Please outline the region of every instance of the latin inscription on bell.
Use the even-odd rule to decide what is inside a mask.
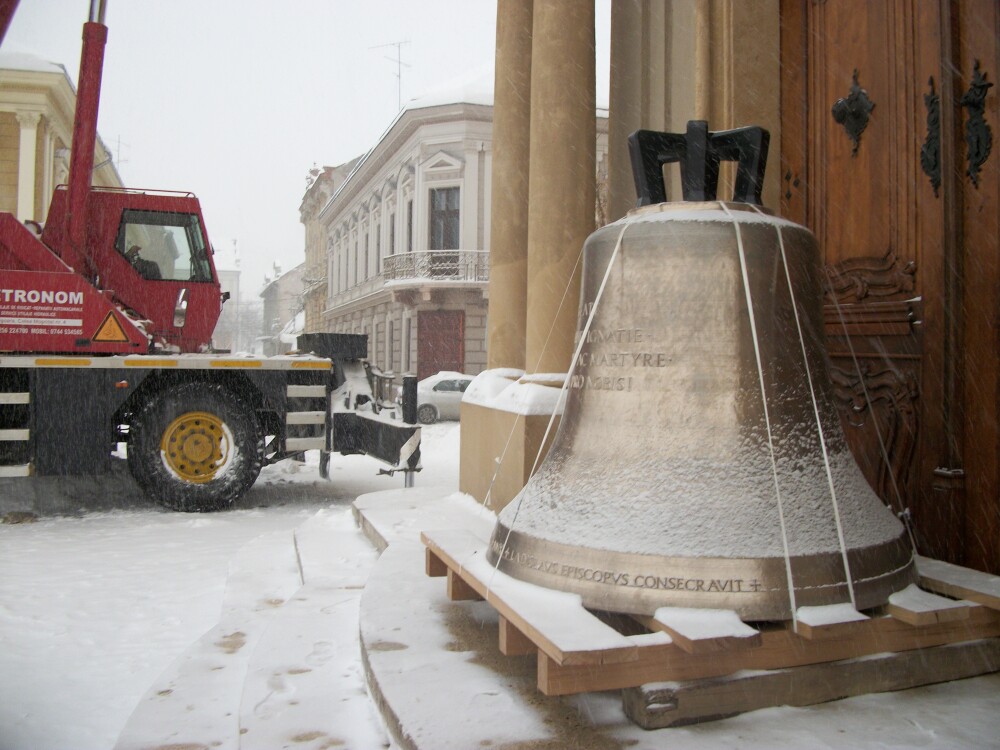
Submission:
[[[679,592],[712,594],[717,593],[738,594],[743,593],[752,594],[766,590],[762,583],[754,578],[741,578],[709,579],[678,576],[648,574],[640,570],[618,571],[572,565],[555,561],[541,559],[529,553],[514,551],[495,538],[490,541],[491,552],[496,558],[532,570],[573,580],[590,582],[604,585]]]

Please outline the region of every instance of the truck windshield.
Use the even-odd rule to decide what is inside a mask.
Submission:
[[[145,279],[212,282],[211,271],[199,219],[196,214],[125,209],[115,247]]]

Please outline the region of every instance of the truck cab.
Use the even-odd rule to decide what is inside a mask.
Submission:
[[[80,262],[86,267],[74,269],[140,321],[154,343],[167,351],[195,352],[204,350],[220,314],[222,301],[218,279],[199,201],[192,193],[92,188],[87,199],[86,250]],[[70,257],[62,252],[68,241],[66,234],[67,190],[62,186],[54,192],[47,222],[41,236],[42,242],[68,262]]]

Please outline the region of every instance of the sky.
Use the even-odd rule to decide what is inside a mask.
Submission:
[[[238,249],[243,294],[256,294],[277,261],[285,272],[304,260],[304,233],[298,213],[310,167],[345,163],[372,147],[406,101],[492,62],[495,45],[496,0],[242,0],[109,0],[106,21],[109,28],[98,131],[115,158],[126,187],[193,191],[200,199],[210,239],[228,268],[234,246]],[[87,0],[22,0],[2,46],[5,52],[25,52],[65,66],[75,84],[78,76],[81,32],[89,10]],[[598,70],[607,78],[609,0],[598,0]],[[397,49],[404,64],[399,87]]]

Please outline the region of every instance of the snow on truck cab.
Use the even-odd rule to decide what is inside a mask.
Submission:
[[[380,417],[366,363],[366,336],[316,333],[299,336],[297,353],[267,358],[235,356],[212,349],[211,337],[224,303],[199,202],[193,193],[119,189],[96,189],[90,186],[105,41],[104,0],[92,0],[90,20],[85,23],[68,185],[56,188],[40,237],[9,213],[0,213],[0,477],[103,475],[110,471],[118,443],[126,443],[129,471],[146,494],[174,510],[205,511],[230,507],[254,482],[262,466],[318,448],[321,474],[326,477],[331,452],[369,454],[404,474],[408,486],[419,467],[419,427]],[[1,2],[0,40],[18,3]]]

